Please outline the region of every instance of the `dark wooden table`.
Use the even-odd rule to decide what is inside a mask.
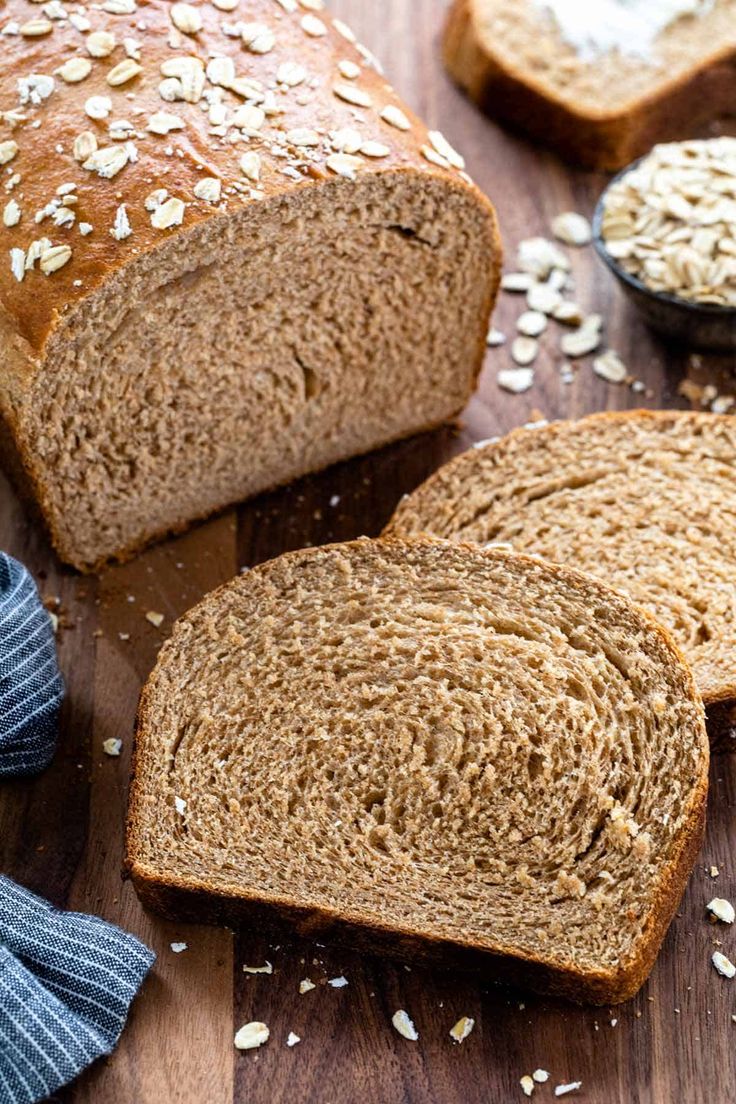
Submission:
[[[229,931],[168,924],[144,913],[120,874],[132,728],[138,692],[175,617],[239,569],[293,548],[379,532],[398,499],[453,452],[541,415],[556,418],[621,407],[686,405],[677,388],[685,377],[736,393],[727,359],[695,358],[662,346],[643,329],[588,249],[574,255],[578,298],[606,317],[609,340],[648,388],[644,396],[603,382],[584,361],[571,385],[560,382],[556,341],[546,339],[533,390],[517,397],[498,390],[494,375],[509,363],[507,350],[494,350],[459,435],[446,430],[344,465],[234,511],[95,579],[83,579],[60,567],[0,476],[0,545],[30,566],[45,596],[61,598],[60,656],[68,687],[60,749],[51,768],[37,780],[3,784],[0,790],[0,869],[62,906],[95,912],[139,934],[159,955],[114,1057],[99,1063],[57,1098],[75,1104],[276,1104],[493,1104],[524,1099],[519,1080],[539,1066],[550,1071],[550,1081],[534,1091],[537,1101],[553,1100],[553,1085],[581,1079],[585,1104],[724,1104],[736,1098],[736,984],[717,976],[709,961],[717,941],[736,959],[736,932],[707,923],[704,905],[715,895],[736,900],[736,758],[714,757],[708,839],[650,981],[636,999],[617,1009],[579,1009],[448,973],[406,967],[305,942],[273,945],[258,931]],[[550,217],[566,208],[590,212],[604,178],[575,172],[484,119],[448,82],[437,55],[444,0],[335,0],[333,8],[385,62],[389,76],[413,106],[464,150],[471,173],[496,202],[510,261],[520,238],[546,231]],[[233,1031],[252,1018],[269,1023],[272,1041],[259,1052],[235,1052]],[[416,1045],[400,1038],[390,1025],[397,1008],[410,1010],[422,1038]],[[461,1046],[453,1044],[447,1032],[461,1014],[476,1018],[475,1031]],[[495,323],[510,334],[520,306],[507,294],[499,305]],[[123,740],[121,759],[104,756],[101,743],[112,736]],[[242,966],[270,959],[273,975],[244,975]],[[166,614],[159,631],[144,618],[148,609]],[[298,982],[309,975],[319,986],[299,996]],[[325,981],[343,973],[348,987],[333,989]],[[292,1030],[303,1040],[291,1050],[284,1043]],[[176,956],[169,943],[182,940],[189,949]]]

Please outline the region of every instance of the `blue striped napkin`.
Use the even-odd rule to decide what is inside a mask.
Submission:
[[[113,1050],[124,1027],[130,1005],[156,956],[129,934],[93,916],[59,911],[43,900],[0,875],[0,1101],[4,1104],[36,1104],[69,1082],[91,1062]]]
[[[50,904],[0,875],[0,1104],[34,1104],[55,1092],[96,1059],[113,1051],[123,1029],[131,1003],[156,956],[132,936],[96,917],[56,910]],[[41,603],[36,586],[24,567],[5,553],[0,553],[0,778],[32,774],[47,768],[55,752],[59,709],[64,693],[50,617]]]
[[[53,757],[56,745],[58,713],[64,692],[63,680],[58,669],[54,636],[50,617],[41,602],[34,582],[24,567],[5,553],[0,552],[0,777],[34,774],[46,768]]]

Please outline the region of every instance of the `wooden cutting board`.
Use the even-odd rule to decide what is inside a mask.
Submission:
[[[717,940],[736,959],[736,932],[707,922],[704,905],[715,895],[736,900],[736,758],[720,754],[713,762],[708,839],[652,976],[638,998],[617,1009],[582,1009],[492,987],[492,979],[411,968],[307,942],[272,942],[260,931],[233,932],[165,923],[144,913],[120,873],[132,728],[138,692],[175,617],[238,570],[289,549],[379,532],[399,498],[454,452],[544,414],[548,419],[636,406],[685,406],[677,387],[686,376],[736,394],[733,358],[691,358],[650,338],[588,249],[574,258],[579,300],[606,317],[609,340],[648,388],[644,396],[604,382],[583,362],[572,384],[561,383],[555,338],[545,340],[534,389],[519,397],[498,390],[495,372],[509,363],[506,350],[494,350],[459,435],[444,430],[332,470],[225,515],[96,579],[83,579],[60,567],[0,476],[0,545],[30,566],[45,596],[61,598],[60,656],[68,687],[60,749],[51,768],[37,780],[3,784],[0,790],[0,869],[63,907],[92,911],[133,931],[157,951],[158,961],[136,1002],[127,1028],[113,1058],[99,1063],[56,1099],[73,1104],[431,1104],[490,1104],[524,1099],[519,1078],[542,1066],[551,1078],[534,1092],[537,1101],[552,1101],[555,1084],[583,1081],[576,1098],[589,1104],[720,1104],[736,1100],[736,984],[718,976],[709,962]],[[389,77],[415,108],[465,152],[471,173],[497,204],[510,261],[520,238],[544,232],[552,215],[567,209],[590,212],[605,178],[566,169],[553,157],[503,133],[466,102],[444,76],[437,52],[444,0],[335,0],[333,8],[385,62]],[[272,1040],[259,1052],[235,1052],[233,1032],[253,1018],[269,1023]],[[391,1028],[391,1015],[407,1008],[421,1033],[419,1043],[408,1043]],[[520,304],[507,294],[497,310],[495,324],[511,335]],[[476,1018],[475,1031],[458,1047],[447,1032],[463,1014]],[[104,756],[101,743],[112,736],[124,742],[121,759]],[[273,975],[246,975],[242,967],[272,961]],[[165,614],[159,631],[144,616],[150,609]],[[309,976],[318,988],[299,996],[298,983]],[[325,982],[342,974],[350,984],[334,989]],[[284,1043],[290,1031],[303,1040],[291,1050]],[[174,955],[171,941],[186,941],[187,951]]]

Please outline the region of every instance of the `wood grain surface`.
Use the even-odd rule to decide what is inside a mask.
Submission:
[[[541,415],[553,418],[634,406],[685,406],[677,385],[687,377],[736,393],[732,360],[691,357],[650,337],[588,249],[573,258],[579,300],[606,318],[608,339],[648,388],[643,395],[603,382],[583,361],[572,384],[561,383],[555,340],[545,340],[533,390],[517,397],[498,390],[496,372],[509,364],[507,350],[494,350],[459,433],[444,430],[344,465],[227,514],[96,579],[81,579],[58,564],[0,476],[0,545],[32,569],[44,595],[61,600],[60,656],[68,687],[60,748],[52,767],[37,780],[3,784],[0,790],[0,869],[61,906],[95,912],[135,932],[158,952],[158,963],[137,1000],[119,1048],[56,1098],[68,1104],[405,1104],[491,1104],[524,1099],[519,1078],[543,1066],[551,1079],[534,1091],[537,1101],[554,1100],[554,1085],[579,1079],[585,1104],[725,1104],[736,1099],[736,984],[718,976],[709,962],[717,940],[736,959],[736,932],[708,923],[704,906],[714,895],[736,899],[736,758],[720,754],[714,758],[707,842],[649,983],[636,999],[616,1009],[585,1010],[493,987],[491,979],[411,968],[306,942],[274,943],[259,931],[234,932],[169,924],[145,914],[120,873],[132,728],[138,692],[175,617],[236,571],[288,549],[379,532],[398,499],[452,453]],[[444,0],[333,0],[333,8],[385,62],[388,75],[408,100],[466,154],[470,171],[497,204],[509,259],[519,239],[545,231],[550,217],[566,208],[590,212],[605,179],[565,168],[552,156],[498,130],[453,88],[443,73],[437,52]],[[240,1053],[232,1047],[235,1028],[254,1018],[269,1023],[272,1039],[261,1051]],[[421,1035],[418,1043],[407,1042],[391,1028],[390,1017],[399,1008],[408,1009]],[[520,304],[507,294],[499,305],[495,324],[511,335]],[[462,1014],[476,1018],[475,1032],[460,1046],[447,1032]],[[112,736],[124,741],[121,759],[104,756],[101,743]],[[272,961],[273,975],[247,975],[241,967]],[[144,618],[149,609],[165,614],[160,630]],[[297,985],[308,976],[318,988],[302,996]],[[284,1042],[292,1030],[303,1040],[291,1050]],[[325,983],[342,974],[349,986],[337,989]],[[176,956],[169,943],[182,940],[189,949]]]

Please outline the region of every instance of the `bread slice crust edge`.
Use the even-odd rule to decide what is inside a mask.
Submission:
[[[142,812],[144,796],[142,777],[146,732],[151,722],[151,679],[142,691],[136,719],[136,732],[131,771],[123,876],[131,880],[144,907],[171,919],[199,923],[235,925],[243,923],[262,925],[265,930],[289,930],[310,938],[328,936],[336,941],[365,951],[478,971],[501,983],[517,985],[585,1004],[604,1005],[621,1003],[633,997],[645,982],[653,966],[703,842],[708,792],[709,746],[703,722],[701,733],[702,772],[690,798],[686,821],[670,861],[662,874],[634,955],[614,969],[591,972],[551,963],[543,956],[496,948],[383,923],[358,911],[309,906],[283,896],[251,894],[239,887],[211,889],[206,880],[177,876],[139,859],[140,838],[145,829]],[[669,632],[651,615],[605,584],[566,566],[544,564],[557,579],[590,583],[620,603],[622,599],[659,637],[686,674],[691,700],[703,707],[687,663]],[[424,536],[408,541],[387,536],[372,544],[394,545],[446,543]],[[288,553],[283,557],[296,561],[315,552],[325,552],[336,546]],[[513,558],[533,565],[540,562],[532,557],[514,554]],[[203,600],[207,603],[232,584],[228,582]],[[493,558],[508,554],[489,550],[481,554]],[[252,570],[268,571],[272,560]],[[478,555],[477,545],[464,546]]]

